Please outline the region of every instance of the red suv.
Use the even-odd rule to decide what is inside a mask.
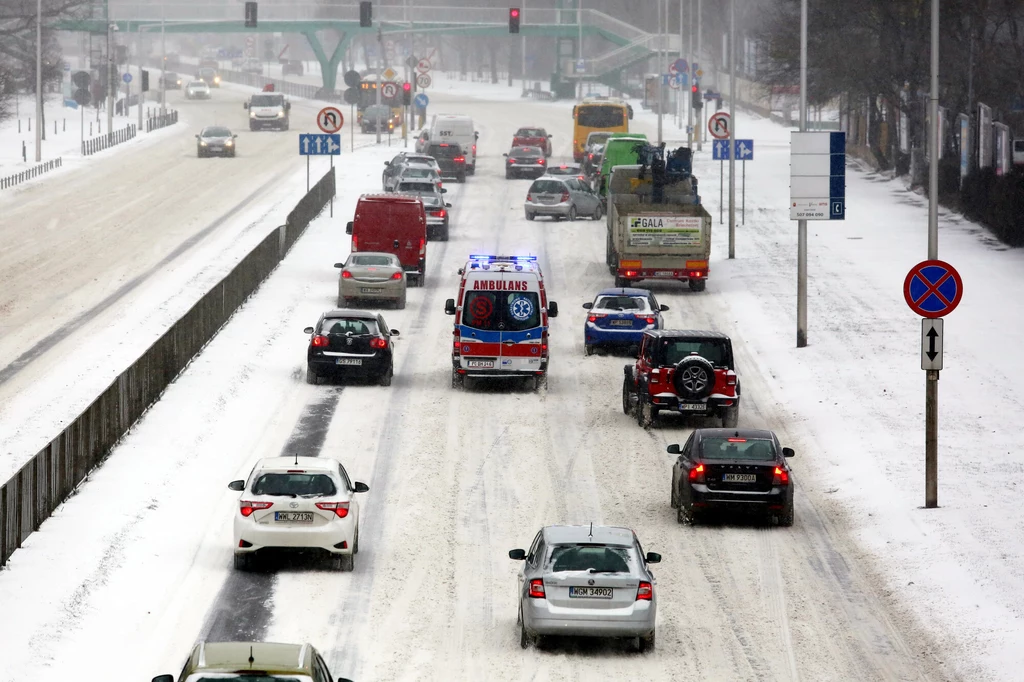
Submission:
[[[546,133],[546,129],[540,128],[525,127],[518,129],[513,138],[511,147],[539,147],[543,152],[545,157],[551,156],[552,152],[551,135]]]
[[[719,418],[723,427],[732,428],[737,425],[740,397],[740,383],[735,368],[730,337],[718,332],[683,330],[649,330],[644,333],[638,359],[634,365],[626,365],[622,393],[623,413],[635,415],[639,424],[646,428],[653,424],[659,412],[668,411],[686,415]]]

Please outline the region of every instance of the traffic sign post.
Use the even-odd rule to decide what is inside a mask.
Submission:
[[[730,129],[731,123],[729,113],[722,111],[718,111],[709,118],[708,125],[708,129],[712,136],[717,139],[727,139],[730,135]]]
[[[343,127],[344,119],[341,111],[335,107],[326,107],[321,109],[317,116],[317,124],[321,131],[328,134],[332,134],[336,133]]]
[[[925,508],[937,508],[937,477],[938,387],[939,373],[943,365],[943,317],[956,309],[963,295],[963,281],[954,267],[940,260],[930,259],[913,266],[905,279],[903,288],[905,300],[912,311],[922,316],[921,357],[921,368],[926,372],[925,425]]]
[[[310,186],[310,156],[322,156],[326,155],[331,157],[331,167],[333,167],[333,156],[340,155],[341,149],[341,134],[299,134],[299,154],[307,157],[307,193]],[[330,210],[333,216],[333,203]]]

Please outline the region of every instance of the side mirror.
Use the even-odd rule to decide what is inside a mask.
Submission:
[[[504,158],[505,157],[508,157],[508,153],[503,153]]]
[[[395,329],[391,329],[389,333],[393,336],[398,336],[400,335],[400,331]]]
[[[228,488],[234,491],[243,491],[245,486],[245,480],[234,480],[229,483]]]
[[[286,111],[290,111],[291,107],[291,103],[286,101],[284,107]]]
[[[443,188],[440,188],[440,193],[443,193],[441,194],[447,193],[447,189]]]
[[[152,682],[174,682],[175,678],[169,674],[163,674],[152,678]]]
[[[200,135],[199,134],[195,134],[195,138],[198,139],[199,139]]]
[[[354,484],[353,491],[356,493],[364,493],[369,491],[369,486],[363,482],[355,481]]]
[[[795,456],[795,452],[793,448],[785,447],[784,447],[782,451],[784,456],[785,457],[789,458]]]
[[[453,298],[446,299],[444,311],[446,315],[455,315],[456,311],[455,302]]]
[[[352,235],[353,231],[353,221],[349,221],[346,225],[346,234]]]
[[[391,164],[391,162],[387,160],[385,160],[384,163],[385,166],[390,166]]]
[[[450,203],[446,203],[445,206],[447,208],[451,208],[452,206],[452,204]]]
[[[668,445],[666,449],[667,453],[671,454],[676,455],[680,454],[681,450],[678,443],[674,443],[669,445]]]
[[[310,335],[308,334],[313,334],[314,330],[314,328],[310,326],[311,327],[307,327],[303,330],[305,334]]]
[[[660,554],[652,552],[648,552],[646,556],[646,563],[659,563],[662,558]]]
[[[665,305],[660,305],[660,311],[663,312],[668,311],[670,310],[669,306]]]
[[[558,306],[556,302],[550,302],[548,308],[548,317],[554,318],[558,316]]]
[[[526,559],[526,551],[523,549],[513,549],[508,552],[509,558],[513,560],[521,561]]]
[[[233,134],[232,137],[232,139],[237,139],[238,135],[237,134]]]
[[[335,263],[334,266],[336,268],[342,268],[344,267],[344,263]]]
[[[583,308],[589,310],[593,308],[593,303],[591,302],[587,302],[583,304],[582,305]]]
[[[476,141],[479,137],[479,133],[480,132],[476,131],[474,133],[474,138]]]
[[[243,107],[244,109],[248,109],[249,107],[249,103],[247,102],[243,102]]]

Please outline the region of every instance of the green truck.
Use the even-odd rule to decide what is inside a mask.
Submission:
[[[647,135],[636,133],[612,133],[605,143],[597,188],[599,196],[605,197],[607,193],[607,185],[610,174],[615,166],[622,165],[634,165],[640,162],[638,153],[635,149],[637,144],[647,144]]]

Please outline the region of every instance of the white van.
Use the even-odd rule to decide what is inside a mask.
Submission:
[[[442,114],[433,115],[427,140],[431,142],[455,142],[459,144],[466,157],[466,169],[468,174],[475,174],[475,168],[478,134],[475,130],[472,118],[464,115]]]

